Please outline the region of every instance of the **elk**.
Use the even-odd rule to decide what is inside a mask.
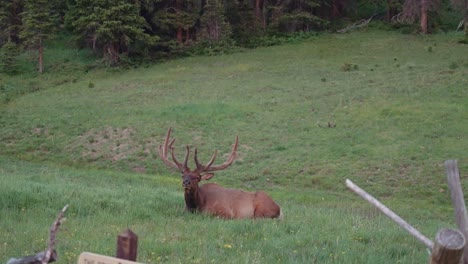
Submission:
[[[164,143],[159,146],[159,153],[160,157],[165,164],[170,167],[179,170],[182,175],[182,185],[184,189],[184,194],[186,210],[193,213],[198,212],[206,213],[220,218],[229,219],[260,218],[282,218],[282,213],[280,208],[269,195],[262,191],[248,192],[241,190],[226,188],[214,183],[207,183],[199,186],[199,182],[203,180],[209,180],[214,176],[213,172],[224,170],[234,162],[238,145],[238,135],[236,138],[230,154],[226,161],[219,165],[213,165],[217,154],[216,150],[211,158],[206,165],[202,165],[197,158],[197,149],[194,150],[194,161],[197,169],[191,170],[187,165],[190,152],[189,146],[187,145],[183,163],[180,163],[175,156],[173,146],[175,139],[171,139],[171,129],[169,127]],[[169,150],[170,148],[172,161],[168,157]]]

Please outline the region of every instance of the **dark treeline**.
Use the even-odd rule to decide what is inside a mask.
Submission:
[[[0,38],[2,65],[6,65],[24,48],[32,49],[38,52],[39,73],[43,71],[43,50],[45,41],[60,33],[75,38],[79,48],[90,48],[109,65],[116,65],[127,58],[160,58],[183,54],[188,52],[201,53],[225,52],[238,47],[254,47],[274,44],[279,38],[328,30],[337,30],[362,19],[377,21],[382,25],[395,28],[410,28],[411,32],[430,33],[436,30],[455,29],[460,21],[464,19],[465,34],[468,30],[468,0],[273,0],[67,0],[0,0]]]

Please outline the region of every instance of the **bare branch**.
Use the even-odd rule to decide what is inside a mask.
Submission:
[[[54,248],[56,241],[56,234],[58,230],[60,225],[64,222],[64,214],[68,207],[67,204],[59,213],[56,219],[52,225],[50,229],[50,234],[48,242],[48,247],[46,251],[40,252],[35,255],[28,256],[17,259],[18,258],[11,258],[6,264],[45,264],[53,262],[57,260],[57,254]]]
[[[367,201],[373,205],[377,208],[388,217],[398,224],[399,226],[403,228],[429,248],[433,248],[434,243],[426,237],[416,229],[395,213],[376,199],[358,186],[348,179],[346,179],[346,186]]]
[[[47,264],[53,254],[56,240],[56,234],[58,230],[64,219],[64,214],[68,207],[68,205],[65,205],[61,212],[59,213],[50,230],[50,234],[49,238],[48,245],[44,259],[42,259],[42,264]]]

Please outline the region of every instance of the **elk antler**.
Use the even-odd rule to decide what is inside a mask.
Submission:
[[[211,172],[213,172],[225,169],[233,163],[236,157],[236,153],[238,144],[238,136],[236,136],[235,142],[232,148],[231,154],[230,155],[226,161],[222,164],[214,166],[212,166],[216,158],[217,153],[217,149],[210,160],[207,164],[203,166],[198,160],[197,155],[197,149],[195,149],[194,158],[197,167],[197,171],[201,173],[202,172],[206,173]]]
[[[184,161],[183,163],[180,163],[175,156],[173,144],[174,144],[175,140],[170,138],[170,135],[172,128],[170,127],[167,132],[164,144],[159,146],[159,154],[163,162],[168,166],[173,168],[178,169],[182,172],[191,171],[188,167],[188,160],[190,149],[188,145],[186,147],[186,151]],[[212,166],[216,158],[217,154],[216,149],[213,155],[209,162],[205,165],[200,164],[197,157],[197,149],[195,149],[194,154],[194,159],[197,167],[196,172],[201,173],[207,173],[222,170],[226,168],[231,165],[234,161],[236,157],[236,153],[238,144],[238,136],[236,136],[235,142],[232,148],[231,154],[228,158],[223,164]],[[172,162],[168,157],[169,148],[171,152]]]
[[[188,144],[186,147],[186,151],[184,161],[182,165],[176,158],[174,153],[174,149],[173,145],[175,141],[175,138],[171,140],[170,135],[172,128],[170,127],[167,132],[166,138],[164,142],[164,144],[159,146],[159,154],[163,162],[170,167],[177,169],[178,169],[183,172],[187,170],[188,170],[187,161],[188,163],[189,152],[189,148]],[[171,150],[171,154],[173,161],[168,160],[168,151],[169,147]]]

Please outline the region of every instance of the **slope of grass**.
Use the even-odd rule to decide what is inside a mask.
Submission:
[[[139,235],[138,261],[146,263],[371,263],[420,263],[428,257],[425,249],[414,239],[369,206],[352,200],[352,194],[330,195],[323,191],[311,192],[304,187],[293,192],[271,192],[282,205],[285,215],[284,221],[266,220],[251,220],[227,221],[201,215],[194,215],[184,212],[182,194],[177,177],[154,176],[99,170],[80,170],[22,162],[0,158],[0,178],[1,226],[4,233],[0,250],[0,260],[4,262],[10,257],[32,254],[44,250],[48,237],[48,229],[59,210],[66,204],[70,206],[66,214],[66,220],[58,233],[57,248],[59,255],[59,263],[75,263],[81,252],[88,251],[111,255],[115,255],[115,241],[118,234],[129,227]],[[426,217],[417,210],[406,210],[402,215],[427,234],[433,234],[440,226],[451,226],[437,216]],[[434,208],[420,208],[423,212]]]
[[[42,249],[49,223],[66,202],[71,204],[69,219],[61,247],[67,263],[73,263],[79,252],[85,250],[113,255],[115,235],[129,225],[142,236],[141,262],[198,263],[217,262],[240,263],[420,263],[428,257],[424,248],[345,189],[344,179],[349,178],[385,202],[431,237],[441,227],[454,224],[442,162],[447,159],[458,159],[465,187],[468,160],[466,155],[468,99],[468,47],[456,43],[458,35],[413,36],[377,31],[340,35],[325,35],[302,43],[260,49],[225,56],[188,58],[128,71],[108,70],[83,71],[81,66],[69,72],[58,71],[41,76],[0,76],[3,83],[19,89],[34,85],[40,88],[36,92],[12,97],[0,105],[0,183],[2,198],[1,229],[13,232],[0,247],[1,259]],[[226,221],[184,213],[179,178],[160,162],[156,150],[170,125],[174,128],[178,155],[182,155],[184,144],[199,147],[201,159],[206,161],[216,148],[222,153],[228,153],[237,133],[240,137],[239,158],[232,167],[216,175],[214,180],[224,185],[250,190],[265,189],[283,206],[288,217],[284,222],[260,221]],[[63,59],[58,60],[75,66],[73,60]],[[4,89],[1,96],[10,96]]]

